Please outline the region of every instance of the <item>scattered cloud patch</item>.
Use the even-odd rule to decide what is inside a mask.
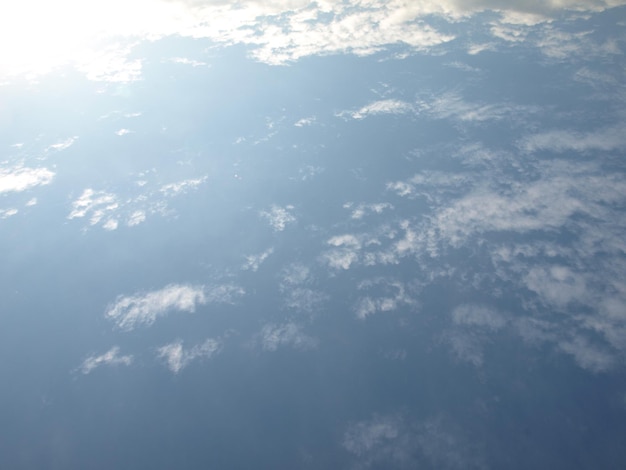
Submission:
[[[370,116],[382,114],[404,114],[412,112],[414,109],[412,104],[399,100],[387,99],[385,100],[376,101],[362,107],[355,111],[343,111],[337,115],[340,116],[348,116],[353,119],[360,120]]]
[[[184,349],[182,341],[173,342],[159,348],[157,352],[158,358],[163,359],[170,371],[177,374],[195,360],[202,359],[208,359],[214,356],[220,352],[222,348],[222,342],[217,339],[213,339],[209,338],[202,343],[194,346],[192,348]]]
[[[274,250],[273,248],[270,248],[257,255],[250,255],[246,256],[246,261],[243,266],[242,269],[246,270],[250,270],[254,272],[258,270],[260,266],[269,256],[273,254]]]
[[[84,360],[78,370],[84,374],[88,374],[98,367],[104,365],[112,366],[119,365],[129,366],[133,360],[133,355],[121,355],[119,346],[114,346],[104,354],[95,356],[91,356]]]
[[[207,178],[206,176],[202,177],[203,178],[188,179],[177,182],[164,185],[160,188],[160,192],[161,192],[168,196],[172,196],[187,192],[188,190],[196,188],[206,182]]]
[[[126,128],[122,128],[115,132],[116,135],[121,136],[127,135],[132,133],[134,132]]]
[[[542,151],[549,151],[557,153],[561,153],[569,151],[583,152],[598,151],[609,151],[618,150],[626,148],[626,123],[590,132],[579,132],[564,130],[557,130],[540,133],[529,136],[521,140],[519,144],[520,148],[527,153],[532,153]]]
[[[19,192],[31,189],[38,186],[42,186],[51,183],[55,175],[53,171],[43,168],[12,167],[14,168],[0,168],[0,193]]]
[[[261,211],[259,215],[268,221],[271,227],[276,231],[284,231],[287,225],[294,223],[296,219],[292,212],[294,209],[294,205],[287,205],[283,207],[276,205],[272,205],[268,211]]]
[[[280,324],[268,324],[263,327],[259,335],[261,346],[265,351],[276,351],[278,348],[287,346],[295,349],[304,350],[315,348],[317,345],[317,340],[309,336],[304,333],[302,327],[298,324],[291,322]]]
[[[171,284],[159,290],[140,293],[129,296],[121,296],[111,305],[106,309],[105,317],[114,322],[119,329],[129,331],[139,326],[149,326],[155,322],[158,317],[164,316],[173,311],[193,313],[198,306],[205,305],[209,303],[232,303],[234,299],[244,294],[242,288],[232,285],[220,285],[211,287],[180,284]]]
[[[46,150],[46,152],[53,151],[60,151],[64,150],[68,148],[74,144],[78,138],[77,136],[73,136],[66,139],[55,144],[49,146]]]
[[[294,123],[294,126],[299,127],[303,127],[312,125],[316,120],[316,116],[311,116],[304,118],[300,119]]]
[[[350,202],[343,205],[344,209],[352,209],[351,218],[355,220],[360,220],[369,213],[381,214],[387,209],[393,209],[393,205],[389,203],[360,204],[356,205]]]
[[[415,301],[408,293],[404,284],[396,280],[383,278],[379,278],[372,280],[362,281],[357,287],[359,291],[364,291],[369,294],[359,300],[354,308],[357,318],[362,320],[374,314],[383,312],[391,312],[403,306],[416,305]]]
[[[18,209],[12,208],[8,209],[0,209],[0,219],[5,219],[12,216],[17,214],[19,212]]]

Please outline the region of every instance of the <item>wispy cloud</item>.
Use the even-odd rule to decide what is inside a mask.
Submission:
[[[360,120],[372,115],[387,114],[403,114],[411,112],[414,110],[413,105],[405,101],[390,99],[376,101],[362,107],[355,111],[343,111],[338,114],[338,116],[348,116],[353,119]]]
[[[270,209],[266,211],[262,211],[258,214],[263,218],[266,219],[275,231],[284,231],[287,226],[295,222],[297,218],[293,215],[294,205],[287,205],[283,207],[276,205],[272,205]]]
[[[626,123],[621,123],[620,125],[596,130],[591,132],[580,132],[568,130],[556,130],[544,132],[528,136],[521,140],[519,144],[520,148],[528,153],[542,151],[550,151],[560,153],[568,151],[588,152],[589,151],[608,151],[626,148]]]
[[[242,267],[242,269],[246,270],[250,270],[254,272],[258,270],[260,266],[267,258],[273,254],[274,250],[273,248],[270,248],[257,255],[250,255],[246,256],[246,261]]]
[[[245,292],[238,286],[228,284],[209,287],[180,284],[171,284],[159,290],[141,293],[130,296],[120,296],[106,311],[104,316],[114,322],[118,328],[128,331],[138,326],[150,326],[159,317],[164,316],[173,311],[179,311],[191,313],[199,306],[217,302],[226,303],[231,303]]]
[[[133,355],[121,355],[119,346],[115,346],[102,355],[96,355],[86,358],[78,369],[84,374],[88,374],[101,365],[107,365],[111,366],[118,365],[124,365],[129,366],[133,360]]]
[[[361,204],[355,205],[350,202],[343,205],[344,208],[352,210],[351,214],[351,218],[356,220],[360,220],[369,213],[381,214],[384,211],[388,209],[393,209],[393,205],[389,203],[383,203]]]
[[[194,360],[211,358],[220,352],[222,348],[222,342],[217,339],[213,339],[209,338],[202,343],[185,350],[183,346],[183,342],[179,340],[161,347],[157,350],[157,356],[165,361],[168,368],[175,374],[179,373],[183,369],[189,365]]]
[[[73,145],[74,143],[78,138],[77,136],[73,136],[59,142],[55,144],[49,146],[46,150],[46,152],[53,151],[61,151],[66,149]]]
[[[371,280],[363,281],[357,286],[359,291],[365,291],[367,295],[359,299],[354,309],[357,317],[362,320],[374,314],[382,312],[391,312],[403,306],[416,305],[415,300],[409,295],[405,286],[403,283],[393,279],[381,278]]]
[[[89,188],[85,189],[79,197],[72,202],[72,210],[68,216],[69,220],[88,217],[88,223],[92,226],[100,225],[104,230],[114,230],[118,228],[120,223],[124,221],[129,228],[144,222],[149,214],[155,214],[166,215],[169,211],[167,202],[171,199],[183,195],[190,191],[196,190],[207,180],[206,176],[199,178],[191,178],[161,185],[156,188],[144,179],[137,181],[135,186],[130,188],[136,191],[130,194],[120,195],[108,191]]]
[[[302,350],[311,349],[317,347],[317,340],[309,336],[304,333],[301,325],[291,322],[280,324],[268,324],[264,326],[259,334],[260,343],[262,348],[267,351],[275,351],[280,347],[286,346]]]

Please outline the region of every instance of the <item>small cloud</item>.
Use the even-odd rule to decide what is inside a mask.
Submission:
[[[164,185],[160,188],[160,192],[168,196],[173,196],[187,191],[190,189],[194,189],[201,185],[207,180],[207,176],[201,177],[203,178],[189,179]]]
[[[303,118],[299,120],[294,123],[294,126],[298,127],[302,127],[311,125],[316,121],[316,117],[314,116],[310,116],[312,117]]]
[[[119,136],[123,136],[134,132],[130,130],[125,128],[123,128],[119,130],[114,133]]]
[[[117,229],[119,224],[117,220],[115,219],[109,219],[103,224],[103,228],[108,231],[112,231]]]
[[[186,58],[182,57],[171,58],[171,62],[184,65],[189,65],[193,67],[205,66],[208,65],[204,62]]]
[[[250,270],[254,272],[258,270],[260,266],[273,252],[273,248],[269,248],[269,249],[263,252],[258,255],[252,255],[246,256],[246,262],[243,266],[242,269],[246,270]]]
[[[355,220],[359,220],[369,213],[381,214],[384,210],[389,209],[393,209],[393,205],[389,203],[377,203],[373,204],[360,204],[353,209],[351,214],[351,218]],[[343,206],[346,207],[346,205]]]
[[[387,114],[405,114],[414,111],[414,108],[412,104],[399,100],[389,99],[372,102],[372,103],[362,107],[356,111],[344,111],[338,114],[338,116],[343,116],[347,115],[353,119],[360,120],[372,115]]]
[[[275,231],[281,231],[285,230],[286,226],[296,221],[296,217],[292,213],[294,206],[290,205],[282,207],[276,205],[272,205],[269,211],[262,211],[258,214],[262,217],[266,219]]]
[[[78,136],[73,136],[55,144],[49,146],[46,150],[46,152],[53,150],[54,151],[61,151],[66,149],[70,147],[78,138]]]
[[[45,168],[33,168],[16,167],[9,169],[0,169],[0,193],[11,192],[19,192],[27,190],[37,186],[47,185],[53,180],[55,173]]]
[[[101,365],[124,365],[129,366],[133,360],[133,355],[119,355],[120,349],[117,345],[110,349],[110,350],[103,354],[98,356],[91,356],[84,360],[79,369],[83,374],[88,374]]]
[[[17,214],[19,212],[18,209],[12,208],[10,209],[0,209],[0,219],[5,219],[12,216]]]
[[[488,307],[479,305],[466,304],[457,307],[453,310],[452,315],[453,321],[455,325],[485,328],[495,331],[500,329],[505,326],[506,320],[504,316],[496,311]]]
[[[237,297],[243,295],[243,289],[230,284],[211,287],[175,284],[171,284],[159,290],[127,296],[122,296],[106,309],[105,316],[112,321],[122,330],[129,331],[138,326],[150,326],[158,317],[163,316],[172,311],[179,311],[193,313],[198,306],[210,303],[230,303]]]
[[[220,352],[222,348],[222,344],[220,340],[210,338],[201,343],[185,351],[182,341],[178,341],[171,343],[159,348],[157,356],[162,359],[164,359],[167,366],[174,374],[178,373],[193,361],[197,359],[207,359],[212,357]]]
[[[613,368],[616,363],[614,356],[607,351],[591,344],[584,338],[577,336],[572,339],[561,341],[558,346],[563,351],[573,356],[577,364],[584,369],[596,373],[605,372]]]
[[[299,349],[303,350],[315,348],[317,345],[317,340],[303,333],[301,326],[292,322],[281,324],[268,324],[264,326],[259,334],[262,348],[267,351],[275,351],[282,346],[289,346],[295,349]]]
[[[27,201],[25,205],[28,207],[30,207],[36,205],[38,201],[36,197],[34,197]]]
[[[80,197],[72,203],[72,210],[67,219],[81,218],[86,216],[91,212],[90,225],[95,225],[99,223],[105,215],[109,214],[116,210],[119,206],[116,195],[102,191],[97,191],[89,188],[84,190]]]
[[[137,210],[132,213],[128,219],[127,224],[130,227],[135,226],[145,221],[146,220],[146,216],[145,211],[141,210]]]
[[[556,130],[535,134],[522,139],[518,144],[521,149],[527,153],[533,153],[539,151],[549,151],[560,153],[571,151],[585,152],[592,151],[611,151],[626,148],[626,135],[623,124],[618,126],[600,129],[590,132],[580,132],[565,130]]]

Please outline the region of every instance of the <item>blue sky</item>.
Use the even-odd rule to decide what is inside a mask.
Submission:
[[[0,8],[0,54],[0,339],[2,362],[0,466],[8,468],[594,468],[621,468],[625,461],[626,245],[624,156],[625,8],[620,1],[498,2],[308,1],[127,1],[88,6],[67,0],[43,4],[34,0]]]

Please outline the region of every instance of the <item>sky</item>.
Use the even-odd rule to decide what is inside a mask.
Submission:
[[[626,6],[624,1],[303,1],[134,0],[99,2],[25,0],[0,7],[0,376],[0,468],[322,468],[369,469],[623,468],[626,462],[626,212],[626,60]]]

